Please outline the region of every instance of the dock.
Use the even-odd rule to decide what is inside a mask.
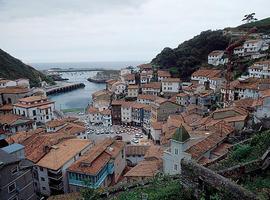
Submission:
[[[45,89],[47,95],[50,95],[58,93],[62,93],[74,90],[80,88],[84,88],[85,86],[85,84],[83,83],[59,83],[55,86],[52,86],[47,88],[43,88]]]
[[[112,71],[112,69],[96,68],[72,68],[64,69],[58,68],[54,68],[52,69],[44,70],[48,72],[48,73],[52,73],[56,72],[54,73],[69,72],[82,72],[97,71]]]

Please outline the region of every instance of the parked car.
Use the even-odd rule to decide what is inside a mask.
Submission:
[[[135,138],[133,138],[132,141],[133,142],[137,144],[138,142],[139,144],[139,140]]]

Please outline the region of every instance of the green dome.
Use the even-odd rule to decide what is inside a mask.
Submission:
[[[173,135],[172,139],[180,142],[184,142],[190,138],[190,135],[189,134],[183,125],[180,126],[182,127],[177,128],[174,134]]]

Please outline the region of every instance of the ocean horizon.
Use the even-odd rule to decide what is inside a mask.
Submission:
[[[27,63],[31,66],[37,69],[38,70],[45,70],[53,68],[59,68],[63,69],[74,68],[98,68],[115,69],[119,69],[130,66],[137,66],[144,63],[147,63],[147,61],[117,61],[107,62],[103,61],[105,62],[41,62]]]

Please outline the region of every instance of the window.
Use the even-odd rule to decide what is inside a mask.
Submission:
[[[11,170],[12,175],[16,175],[14,174],[18,173],[19,169],[18,170],[18,166],[14,167],[16,168],[11,169]]]
[[[42,170],[43,172],[43,167],[39,167],[41,172]]]
[[[42,187],[42,190],[46,190],[46,188],[44,187]]]
[[[36,116],[36,110],[33,110],[33,116]]]
[[[178,155],[178,150],[179,149],[175,148],[175,154]]]
[[[178,170],[178,165],[176,163],[174,166],[174,170]]]
[[[41,181],[45,181],[45,178],[43,177],[41,177]]]
[[[13,193],[11,192],[15,191],[16,187],[16,183],[15,182],[11,184],[8,186],[8,193]]]

